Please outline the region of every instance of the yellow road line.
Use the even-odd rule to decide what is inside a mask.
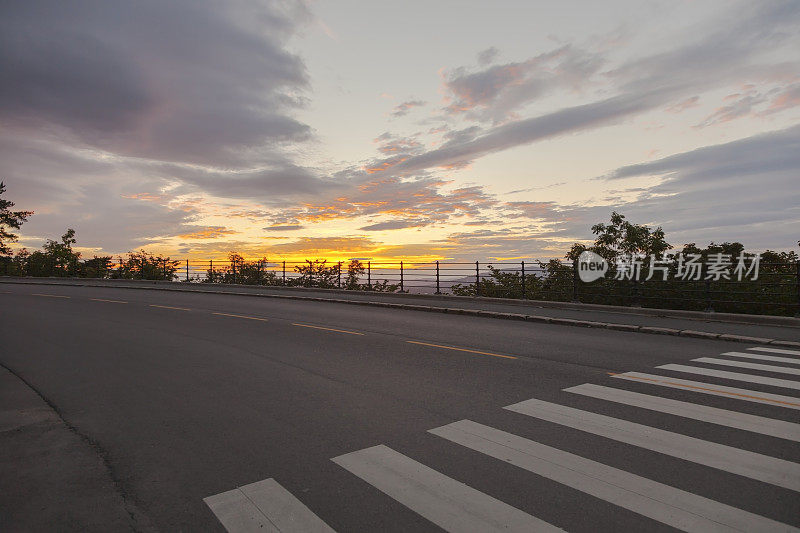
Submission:
[[[494,353],[475,350],[442,345],[433,344],[429,343],[408,340],[406,342],[414,344],[440,348],[465,352],[491,356],[510,359],[517,359],[517,357],[513,356],[498,354]]]
[[[125,301],[111,300],[106,299],[90,298],[90,300],[94,301],[112,303],[117,303],[126,304],[129,302]]]
[[[71,298],[70,296],[58,295],[51,294],[33,293],[32,295],[45,297],[60,298],[67,298],[65,299]]]
[[[749,399],[754,399],[762,401],[785,405],[796,406],[800,406],[800,403],[785,402],[778,400],[752,395],[737,393],[716,389],[712,387],[701,387],[683,384],[670,381],[667,379],[662,380],[646,378],[635,376],[625,376],[625,379],[637,380],[649,382],[662,383],[667,384],[672,386],[689,390],[695,390],[711,392],[718,394]],[[609,373],[611,375],[615,375],[617,374]]]
[[[167,306],[152,304],[150,304],[150,307],[162,308],[167,309],[179,310],[186,311],[191,311],[191,309],[178,307]]]
[[[221,316],[232,317],[262,321],[268,321],[268,319],[257,317],[247,316],[235,314],[222,313],[218,312],[213,312],[212,314]]]
[[[292,325],[303,327],[318,329],[343,333],[355,335],[364,335],[363,333],[350,331],[330,328],[299,323],[293,323]]]

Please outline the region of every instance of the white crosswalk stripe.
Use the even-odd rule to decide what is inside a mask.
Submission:
[[[466,419],[429,431],[433,434],[609,502],[634,512],[684,531],[702,532],[723,531],[767,531],[790,530],[787,525],[618,469],[493,428]]]
[[[737,367],[771,372],[795,375],[800,375],[800,368],[795,368],[770,365],[740,361],[706,357],[702,357],[691,360],[694,362],[699,362],[703,363]]]
[[[379,445],[333,458],[334,462],[445,530],[455,532],[473,531],[490,532],[545,532],[562,531],[554,526],[453,479],[383,445]]]
[[[748,382],[796,390],[800,390],[800,381],[796,381],[741,373],[732,372],[700,367],[690,366],[678,364],[668,364],[655,367],[660,369],[722,378],[731,380]]]
[[[530,399],[504,408],[512,411],[615,440],[657,452],[793,490],[800,491],[800,465],[784,460],[656,428],[587,411],[577,409],[536,399]]]
[[[766,361],[787,363],[792,364],[800,364],[800,358],[793,358],[777,356],[772,356],[766,355],[732,351],[723,353],[721,355],[737,357],[738,358],[743,358]]]
[[[671,388],[703,394],[725,397],[745,401],[792,409],[800,410],[800,398],[763,392],[696,381],[638,372],[628,372],[611,375],[613,378],[627,380],[652,385]]]
[[[271,478],[228,491],[203,499],[229,533],[267,532],[272,533],[333,533],[332,529],[276,481]]]
[[[783,349],[767,347],[751,347],[753,348],[748,348],[748,350],[768,352],[769,353],[777,353],[800,356],[800,351],[797,350]]]
[[[740,483],[762,482],[774,486],[767,490],[800,492],[800,463],[740,448],[690,436],[690,429],[666,430],[599,413],[615,404],[675,416],[673,421],[690,420],[800,443],[800,424],[702,404],[704,394],[776,407],[800,410],[800,397],[783,395],[647,373],[628,372],[611,375],[618,388],[589,382],[562,390],[595,401],[589,411],[533,398],[506,406],[506,410],[584,432],[589,440],[609,439],[684,461],[668,463],[671,468],[696,469],[698,464],[740,477]],[[514,466],[535,491],[537,479],[546,478],[575,492],[576,496],[558,504],[578,512],[586,508],[580,498],[595,498],[678,530],[693,532],[719,532],[800,531],[793,526],[759,514],[717,500],[697,494],[664,483],[635,473],[635,462],[620,461],[625,470],[593,460],[591,452],[570,453],[508,431],[469,420],[462,420],[429,430],[430,434],[478,453],[481,461],[500,461]],[[458,471],[451,477],[383,444],[333,457],[332,461],[367,484],[443,529],[452,532],[546,532],[563,531],[554,525],[460,481]],[[326,523],[272,478],[203,499],[230,533],[269,532],[333,532]],[[767,353],[725,352],[720,355],[732,358],[698,357],[694,362],[800,375],[800,369],[750,361],[798,364],[790,350],[750,348]],[[664,364],[658,369],[753,383],[768,387],[800,390],[800,381],[678,364]],[[659,396],[667,388],[688,392],[689,401]],[[648,389],[649,394],[622,388],[631,383],[660,387]],[[621,527],[628,518],[602,517]],[[522,424],[533,425],[531,420],[516,416]]]
[[[565,391],[595,398],[697,420],[790,440],[800,442],[800,424],[758,416],[681,401],[593,384],[585,384],[565,389]]]

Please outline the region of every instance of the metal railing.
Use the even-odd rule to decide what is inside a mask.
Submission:
[[[761,263],[758,280],[684,280],[678,279],[638,281],[613,279],[609,276],[590,283],[580,282],[576,263],[562,261],[476,262],[385,262],[271,261],[162,259],[133,268],[122,258],[116,258],[87,270],[82,276],[112,279],[155,279],[196,283],[222,283],[273,286],[286,286],[427,294],[450,294],[470,296],[591,303],[611,305],[708,311],[800,316],[800,262]],[[6,262],[4,271],[0,267],[0,275],[37,275],[10,271]],[[68,269],[54,267],[48,275],[68,275]]]

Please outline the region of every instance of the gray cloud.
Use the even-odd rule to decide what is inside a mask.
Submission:
[[[470,118],[483,121],[501,122],[510,117],[515,109],[560,87],[577,88],[599,70],[604,61],[601,55],[568,45],[523,61],[489,66],[497,53],[496,49],[491,48],[479,54],[479,64],[487,68],[475,71],[460,67],[445,73],[445,86],[451,101],[445,111],[452,115],[464,114]]]
[[[563,109],[545,115],[504,123],[482,131],[480,135],[456,138],[438,148],[399,161],[379,160],[370,165],[375,169],[384,165],[391,173],[403,175],[437,167],[461,167],[482,156],[540,140],[617,123],[629,117],[667,105],[679,108],[700,91],[713,89],[728,83],[741,83],[749,78],[758,80],[792,78],[800,64],[772,63],[768,55],[780,46],[790,48],[798,43],[798,34],[792,31],[800,21],[800,4],[793,2],[770,2],[750,7],[748,12],[736,14],[703,36],[673,50],[634,60],[605,74],[617,94],[599,101]],[[564,69],[568,80],[574,74],[576,83],[602,61],[591,54],[566,46],[520,63],[493,66],[477,73],[457,68],[448,75],[445,82],[456,100],[447,108],[454,113],[469,113],[481,107],[494,118],[504,117],[517,106],[537,96],[539,78],[527,78],[528,72],[535,72],[537,65],[558,59],[574,66]],[[506,97],[506,90],[524,91],[524,98]]]
[[[295,8],[230,2],[223,5],[199,0],[171,2],[147,1],[128,3],[83,1],[64,3],[33,0],[4,4],[0,24],[0,70],[4,72],[4,82],[0,87],[0,119],[6,128],[23,130],[60,128],[64,138],[119,154],[166,161],[225,166],[254,158],[253,149],[269,149],[282,142],[302,140],[309,135],[309,129],[286,113],[299,104],[298,92],[308,85],[303,62],[282,47],[304,15],[301,3]]]
[[[280,224],[264,227],[263,229],[267,231],[290,231],[303,229],[305,226],[297,224]]]
[[[480,52],[477,57],[478,63],[479,65],[484,66],[493,63],[499,54],[500,51],[495,47],[490,47]]]
[[[620,168],[601,178],[608,180],[654,177],[660,182],[649,187],[634,187],[626,191],[638,194],[632,201],[600,202],[589,205],[559,205],[547,202],[507,203],[502,208],[512,212],[505,217],[528,218],[544,222],[546,227],[525,238],[560,239],[592,239],[589,229],[595,223],[606,220],[613,209],[620,211],[636,222],[663,226],[671,243],[678,245],[688,242],[735,241],[763,248],[792,249],[800,236],[800,190],[797,186],[797,170],[800,166],[800,125],[790,128],[677,154],[654,161]]]
[[[401,117],[406,115],[415,107],[425,106],[426,102],[421,100],[410,100],[401,103],[394,107],[391,114],[395,117]]]
[[[374,231],[391,230],[418,227],[422,225],[426,225],[429,222],[420,220],[389,220],[386,221],[369,225],[359,228],[361,231]]]

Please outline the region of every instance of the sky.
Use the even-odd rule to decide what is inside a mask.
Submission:
[[[572,243],[592,241],[591,226],[620,211],[632,222],[663,227],[671,244],[740,241],[751,251],[797,249],[800,232],[800,1],[421,2],[99,1],[59,1],[0,2],[0,176],[17,208],[36,211],[21,231],[17,247],[35,248],[74,227],[83,255],[117,254],[140,249],[182,258],[218,258],[234,250],[246,257],[273,260],[372,258],[376,260],[512,260],[562,257]]]

